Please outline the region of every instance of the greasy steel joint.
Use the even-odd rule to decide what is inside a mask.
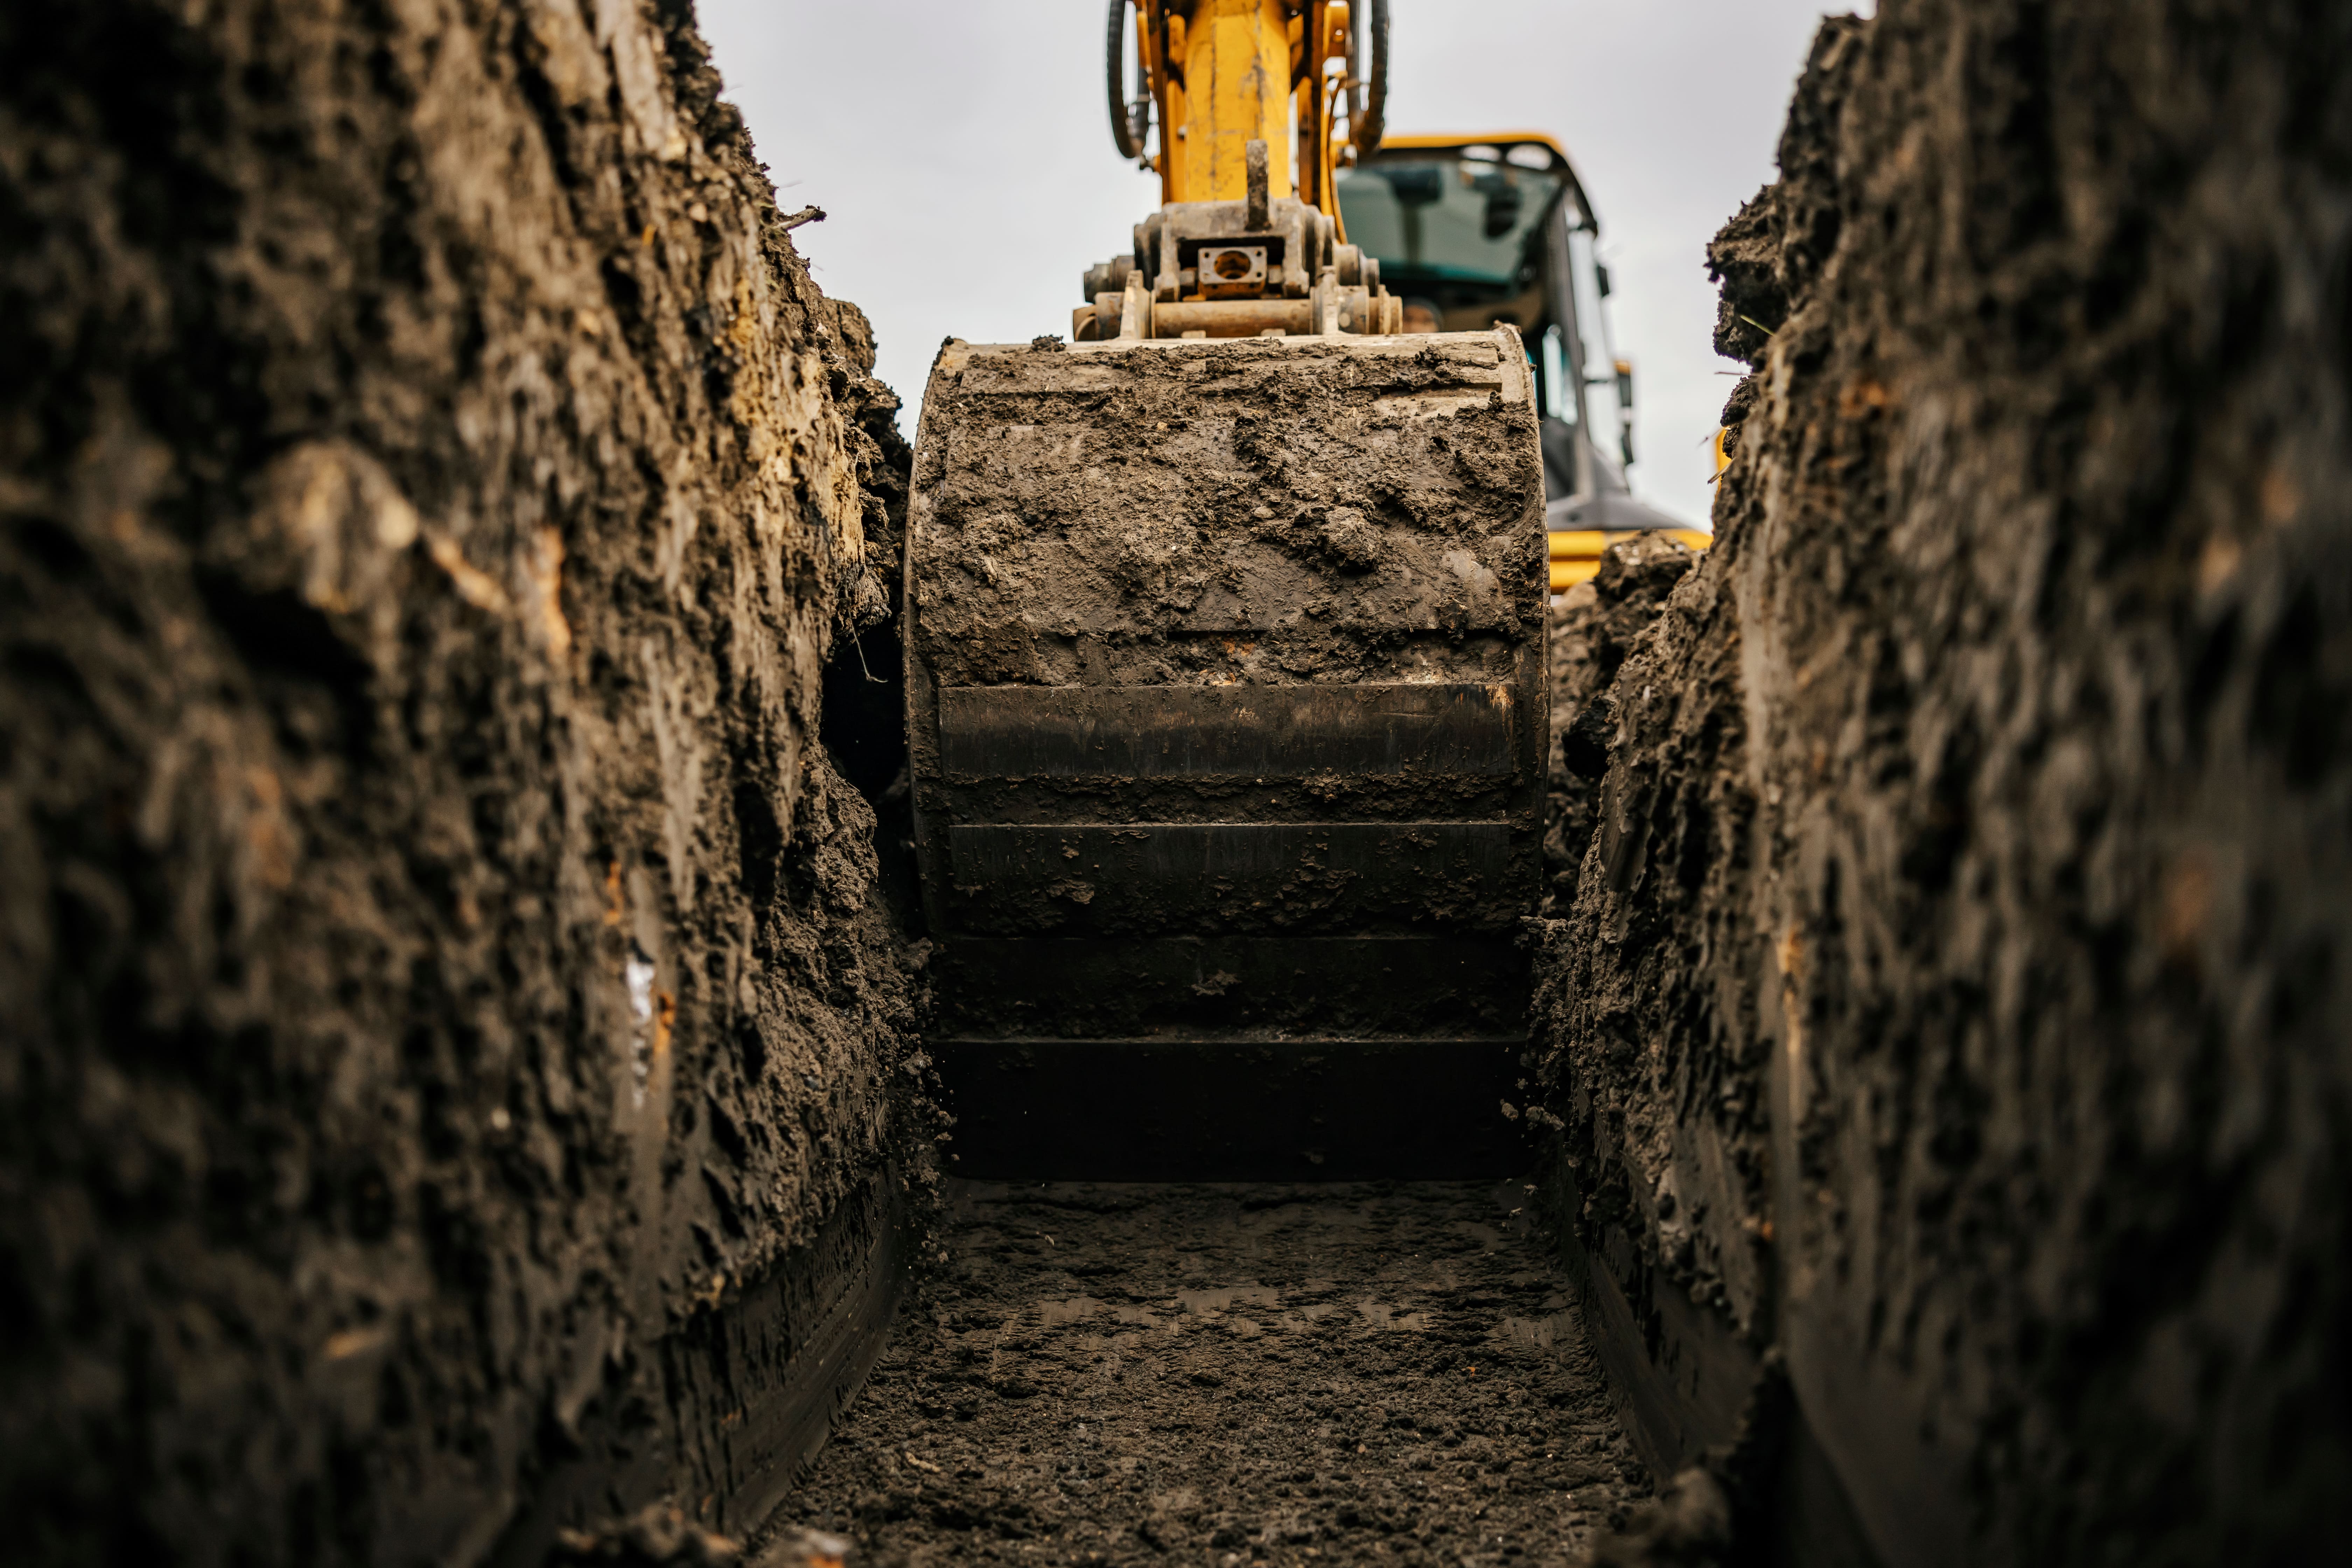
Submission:
[[[1118,121],[1120,146],[1139,149],[1150,124],[1159,126],[1163,205],[1133,230],[1131,251],[1086,270],[1071,326],[1074,341],[1290,333],[1381,333],[1402,330],[1402,303],[1382,289],[1376,262],[1345,241],[1331,174],[1357,131],[1339,136],[1335,119],[1349,106],[1360,45],[1348,8],[1320,0],[1195,0],[1182,6],[1144,0],[1137,7],[1137,56],[1145,93],[1133,118]],[[1264,304],[1256,310],[1201,311],[1210,305]]]

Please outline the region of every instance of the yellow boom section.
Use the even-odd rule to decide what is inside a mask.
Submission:
[[[1138,51],[1159,113],[1163,205],[1244,199],[1247,188],[1245,149],[1253,140],[1266,143],[1269,199],[1294,196],[1337,218],[1332,174],[1339,148],[1334,139],[1334,117],[1343,91],[1358,85],[1345,71],[1350,50],[1351,10],[1343,0],[1194,0],[1188,16],[1176,14],[1165,0],[1139,0],[1136,9]]]
[[[1201,0],[1191,19],[1171,16],[1170,54],[1182,62],[1181,79],[1170,85],[1168,123],[1176,129],[1168,140],[1167,200],[1191,202],[1243,199],[1246,193],[1245,145],[1253,139],[1265,142],[1268,150],[1268,195],[1276,199],[1293,194],[1288,147],[1291,49],[1287,26],[1279,0]]]

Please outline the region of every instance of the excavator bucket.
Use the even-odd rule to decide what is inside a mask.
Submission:
[[[905,595],[917,846],[935,956],[934,1057],[950,1099],[955,1173],[992,1178],[1304,1179],[1509,1174],[1526,1163],[1516,1120],[1529,957],[1523,922],[1537,907],[1546,715],[1544,499],[1531,374],[1515,331],[946,346],[931,373],[919,435]]]

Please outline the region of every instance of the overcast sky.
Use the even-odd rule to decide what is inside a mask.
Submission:
[[[699,0],[703,30],[787,209],[814,203],[830,216],[794,234],[824,290],[859,304],[877,323],[880,375],[904,397],[908,435],[932,357],[944,336],[988,342],[1067,332],[1084,268],[1129,248],[1129,227],[1158,204],[1158,180],[1119,161],[1109,139],[1103,80],[1104,5],[1096,0]],[[1707,441],[1733,380],[1710,347],[1715,300],[1703,247],[1720,223],[1769,178],[1784,106],[1823,5],[1811,0],[1394,0],[1389,126],[1402,132],[1549,131],[1568,150],[1596,207],[1613,278],[1616,343],[1637,365],[1636,494],[1668,511],[1703,525],[1709,500]]]

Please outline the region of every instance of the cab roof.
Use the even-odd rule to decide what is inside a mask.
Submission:
[[[1507,162],[1514,148],[1537,148],[1549,154],[1549,170],[1564,175],[1590,227],[1597,236],[1599,226],[1597,215],[1567,153],[1556,139],[1544,132],[1521,130],[1468,133],[1387,134],[1365,163],[1376,163],[1391,154],[1454,152],[1473,147],[1493,147]]]

